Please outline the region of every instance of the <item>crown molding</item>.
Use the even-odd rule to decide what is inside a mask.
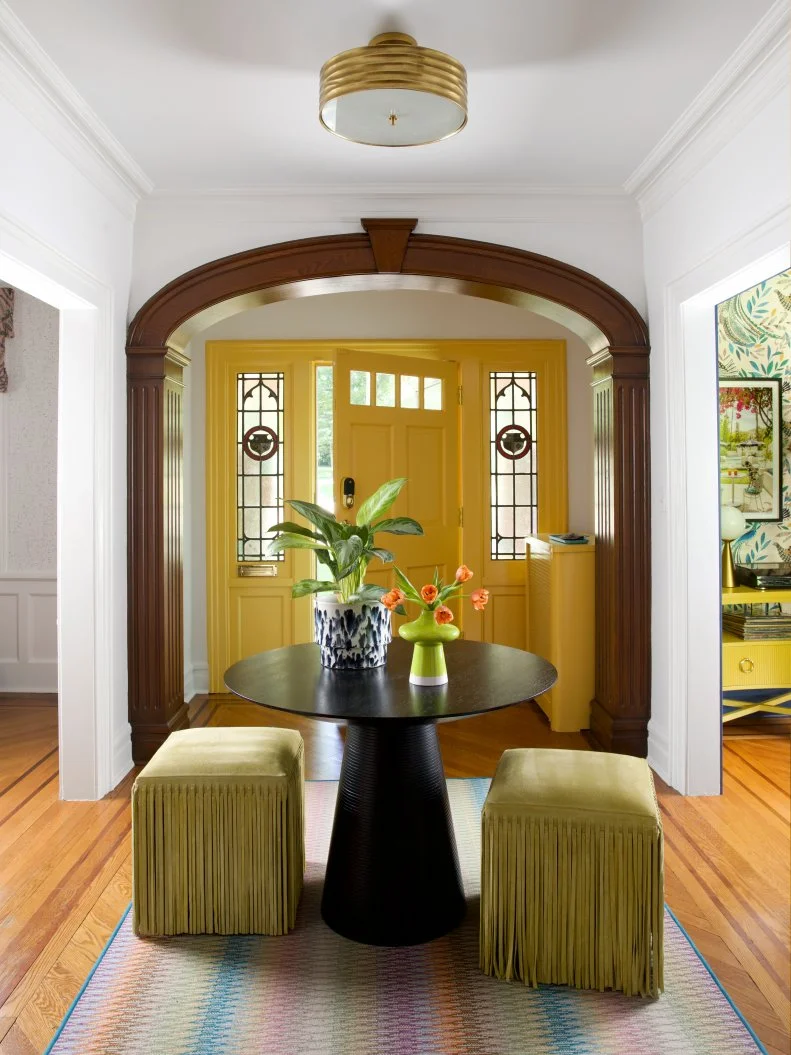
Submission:
[[[89,106],[4,0],[0,0],[0,91],[86,178],[127,215],[133,215],[137,201],[153,189],[154,184]]]
[[[566,186],[530,186],[514,183],[411,183],[396,183],[295,184],[186,189],[164,187],[155,189],[149,196],[153,199],[195,201],[264,201],[283,198],[329,198],[358,200],[362,198],[396,198],[400,200],[414,198],[519,198],[529,200],[548,198],[583,199],[623,199],[629,196],[623,187],[614,185]]]
[[[625,182],[623,189],[637,200],[644,221],[667,201],[733,137],[734,131],[744,126],[774,96],[788,86],[789,77],[788,58],[790,20],[787,0],[776,0],[771,8]]]
[[[194,190],[158,189],[141,202],[137,213],[169,221],[193,223],[199,213],[202,224],[262,223],[283,222],[291,225],[350,224],[357,231],[360,215],[387,217],[419,216],[423,230],[428,224],[525,223],[537,224],[600,224],[608,219],[641,221],[634,199],[620,187],[527,187],[510,184],[356,184],[317,186],[310,185]]]

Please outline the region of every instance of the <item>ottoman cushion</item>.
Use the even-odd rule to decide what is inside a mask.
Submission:
[[[303,804],[304,770],[302,738],[296,730],[257,728],[194,728],[173,733],[137,777],[132,794],[133,856],[133,924],[137,934],[154,935],[185,933],[252,933],[283,934],[294,925],[304,872]]]
[[[483,811],[481,930],[481,966],[486,972],[505,978],[518,978],[533,986],[541,982],[655,995],[663,987],[663,857],[662,828],[650,769],[643,758],[594,752],[524,749],[505,751],[498,766]]]

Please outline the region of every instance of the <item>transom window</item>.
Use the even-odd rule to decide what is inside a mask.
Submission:
[[[442,411],[444,402],[443,383],[441,378],[412,374],[399,374],[387,372],[373,372],[361,370],[350,370],[350,405],[437,411]]]

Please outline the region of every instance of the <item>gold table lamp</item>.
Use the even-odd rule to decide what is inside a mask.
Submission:
[[[722,505],[721,510],[721,516],[720,520],[721,526],[720,534],[723,542],[722,557],[722,588],[733,588],[736,584],[732,550],[732,542],[737,539],[744,533],[746,526],[746,520],[743,512],[733,505]]]

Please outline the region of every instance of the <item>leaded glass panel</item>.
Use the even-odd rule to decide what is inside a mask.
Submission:
[[[267,546],[273,535],[268,529],[284,518],[284,374],[280,372],[256,373],[237,374],[237,560],[253,562],[284,560],[284,554],[270,555]]]
[[[491,372],[490,377],[490,477],[491,499],[491,557],[495,560],[521,559],[525,552],[525,537],[537,531],[537,483],[536,374],[532,372]]]

